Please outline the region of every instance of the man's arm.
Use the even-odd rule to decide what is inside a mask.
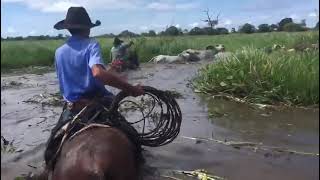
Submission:
[[[127,92],[129,94],[133,96],[138,96],[143,94],[144,93],[143,89],[139,86],[133,86],[128,83],[118,76],[112,73],[107,71],[104,66],[104,64],[102,60],[101,50],[100,46],[97,42],[92,45],[90,53],[90,57],[88,65],[91,69],[93,75],[96,79],[100,80],[103,84],[111,86]]]
[[[119,89],[125,91],[129,94],[133,96],[138,96],[143,94],[144,92],[141,86],[133,86],[128,83],[118,76],[112,73],[107,71],[102,65],[96,64],[91,68],[93,76],[97,79],[99,80],[106,85],[108,85]]]

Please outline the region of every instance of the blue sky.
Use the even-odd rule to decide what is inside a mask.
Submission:
[[[214,17],[220,11],[219,26],[230,29],[233,27],[237,28],[244,23],[251,23],[257,26],[262,23],[276,23],[285,17],[292,17],[297,23],[306,18],[307,26],[312,27],[318,22],[318,14],[319,0],[1,0],[1,37],[13,36],[46,35],[68,34],[66,30],[58,31],[53,29],[53,25],[60,20],[64,19],[68,7],[73,6],[83,6],[87,9],[92,21],[99,20],[102,22],[101,26],[92,29],[92,35],[96,35],[108,33],[117,33],[127,29],[134,32],[144,32],[152,29],[158,31],[164,30],[166,26],[174,25],[183,29],[190,29],[195,26],[206,26],[201,20],[206,17],[203,11],[208,8]]]

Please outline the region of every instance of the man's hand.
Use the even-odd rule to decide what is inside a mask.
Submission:
[[[140,86],[142,85],[135,85],[137,86],[132,86],[128,91],[128,93],[132,96],[136,97],[144,94],[144,91],[142,87]]]

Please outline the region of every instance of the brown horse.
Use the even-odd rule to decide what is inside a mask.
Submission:
[[[140,179],[139,174],[139,163],[136,157],[134,145],[123,132],[115,128],[96,126],[98,127],[87,128],[78,133],[71,139],[66,141],[62,147],[59,157],[58,157],[53,171],[44,173],[40,176],[48,176],[44,179],[61,180],[129,180],[127,179],[136,180]]]

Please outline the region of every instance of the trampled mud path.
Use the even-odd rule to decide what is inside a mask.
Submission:
[[[149,169],[153,176],[164,174],[172,176],[171,170],[184,170],[205,169],[212,174],[232,180],[262,180],[277,179],[281,180],[288,179],[295,180],[319,178],[319,156],[314,156],[294,154],[257,149],[256,151],[246,147],[236,148],[210,141],[194,140],[184,137],[191,137],[212,138],[228,142],[236,141],[261,143],[266,146],[273,146],[306,152],[319,152],[319,119],[318,110],[290,110],[283,112],[256,110],[245,105],[212,98],[193,93],[192,89],[188,87],[189,80],[195,75],[201,64],[190,64],[188,65],[144,65],[141,70],[128,72],[128,77],[131,82],[143,84],[165,90],[173,90],[182,94],[183,98],[177,99],[183,114],[183,121],[179,137],[171,144],[156,148],[147,148],[146,156]],[[37,104],[24,103],[24,101],[41,94],[57,93],[58,89],[57,80],[54,73],[49,73],[42,75],[13,75],[1,77],[1,134],[9,141],[14,140],[13,145],[16,151],[12,153],[1,151],[1,178],[10,179],[21,174],[41,168],[44,145],[52,128],[56,122],[61,111],[61,107],[53,106],[44,106]],[[183,179],[188,179],[184,176],[178,176]],[[146,179],[152,179],[149,175]]]

